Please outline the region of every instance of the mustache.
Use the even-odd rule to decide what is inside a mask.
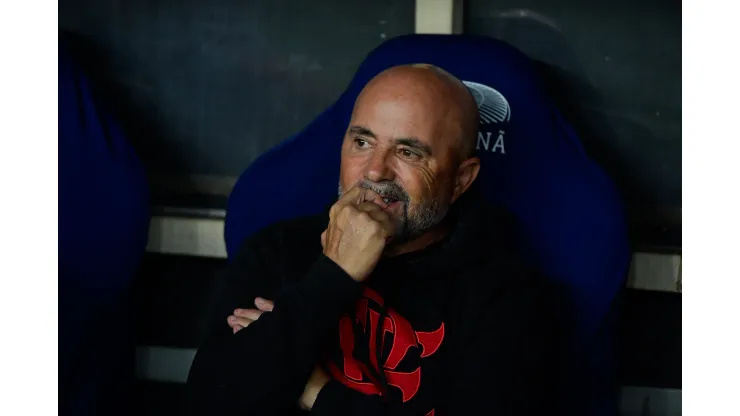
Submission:
[[[390,181],[384,181],[376,183],[365,179],[358,182],[357,186],[374,191],[382,197],[408,203],[410,199],[408,194],[401,186],[394,182]]]

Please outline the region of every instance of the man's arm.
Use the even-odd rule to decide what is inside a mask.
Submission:
[[[221,289],[217,293],[212,333],[196,353],[188,379],[189,413],[196,415],[270,415],[295,407],[317,359],[321,344],[334,327],[342,309],[359,295],[361,288],[346,272],[322,253],[302,280],[280,288],[281,283],[277,271],[280,266],[275,246],[263,235],[247,242],[229,269]],[[235,308],[252,303],[257,296],[274,298],[274,309],[234,335],[226,320]]]
[[[191,368],[188,382],[191,413],[198,415],[216,414],[220,416],[254,414],[267,415],[279,413],[296,407],[319,356],[322,346],[345,308],[361,294],[361,284],[370,274],[379,260],[387,241],[393,234],[394,226],[390,218],[381,208],[384,204],[381,197],[371,190],[356,186],[344,194],[332,207],[329,213],[329,224],[320,237],[323,251],[303,279],[292,285],[284,287],[273,297],[269,292],[280,278],[276,272],[291,259],[278,257],[283,248],[271,244],[265,233],[247,243],[230,269],[223,294],[225,308],[218,308],[226,318],[238,307],[250,304],[257,297],[267,297],[274,300],[274,308],[268,313],[256,313],[248,326],[235,333],[224,321],[222,332],[218,331],[199,349]]]
[[[526,279],[491,293],[490,298],[481,305],[470,307],[468,324],[445,360],[449,364],[446,370],[447,375],[439,387],[439,402],[435,404],[433,416],[473,414],[492,414],[510,416],[540,416],[555,412],[556,388],[554,373],[556,346],[556,321],[552,296],[541,281]],[[391,407],[378,396],[362,394],[332,380],[320,390],[311,413],[320,416],[348,415],[361,416],[404,415],[399,406]]]

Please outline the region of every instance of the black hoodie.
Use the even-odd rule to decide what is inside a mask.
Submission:
[[[323,255],[319,237],[329,223],[327,214],[280,223],[266,229],[243,244],[215,300],[211,335],[198,351],[189,375],[189,411],[198,415],[280,415],[297,413],[297,402],[316,363],[335,379],[322,389],[310,413],[318,415],[457,415],[480,414],[511,415],[543,415],[554,405],[553,361],[555,356],[555,311],[553,300],[543,281],[522,265],[512,247],[511,225],[507,215],[468,195],[455,204],[448,217],[453,226],[448,238],[423,250],[381,260],[369,279],[361,285],[350,278],[340,267]],[[252,308],[256,296],[275,300],[274,310],[234,335],[225,321],[235,308]]]

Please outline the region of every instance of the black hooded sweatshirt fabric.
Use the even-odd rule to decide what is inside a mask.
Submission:
[[[322,252],[320,236],[328,224],[328,213],[275,224],[246,241],[232,264],[214,299],[210,334],[196,355],[188,377],[188,413],[195,415],[300,415],[297,404],[314,366],[319,364],[333,379],[321,391],[310,413],[321,416],[346,415],[543,415],[553,413],[555,396],[556,318],[553,296],[542,278],[528,270],[516,254],[509,216],[471,195],[455,203],[447,217],[453,226],[447,238],[421,251],[382,259],[366,282],[357,283]],[[275,301],[274,309],[234,335],[225,320],[237,308],[253,308],[257,296]]]

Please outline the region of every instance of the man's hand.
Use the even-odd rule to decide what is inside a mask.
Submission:
[[[377,264],[387,243],[394,234],[394,226],[392,220],[383,209],[387,206],[380,195],[371,190],[355,186],[338,200],[331,208],[329,224],[326,230],[322,233],[321,238],[323,253],[337,264],[355,280],[362,283],[369,276]]]
[[[232,328],[234,334],[250,325],[254,321],[258,320],[261,315],[266,312],[272,312],[274,305],[272,301],[258,297],[255,300],[255,305],[258,309],[235,309],[234,314],[229,316],[227,320],[228,325]]]
[[[301,396],[298,403],[301,409],[309,411],[311,410],[317,398],[320,391],[330,380],[330,376],[318,366],[316,366],[313,371]]]

